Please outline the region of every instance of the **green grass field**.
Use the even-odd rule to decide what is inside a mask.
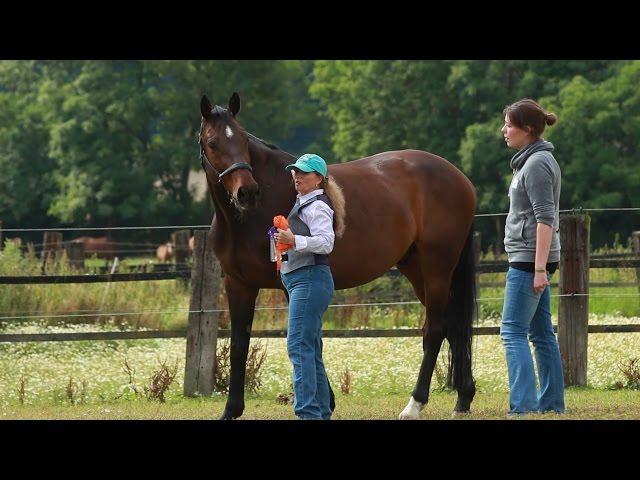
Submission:
[[[215,393],[211,398],[185,399],[182,395],[185,349],[185,339],[9,343],[0,344],[0,410],[3,418],[216,418],[222,413],[225,395]],[[325,363],[339,406],[336,419],[394,419],[405,405],[415,382],[421,356],[421,338],[348,339],[325,339]],[[640,357],[640,333],[626,334],[593,334],[589,335],[588,388],[569,388],[567,394],[568,418],[640,418],[640,391],[627,389],[610,390],[616,382],[626,383],[620,368],[621,362]],[[474,371],[478,390],[471,419],[502,419],[508,407],[506,366],[499,336],[479,336],[474,339]],[[294,419],[291,406],[276,404],[277,396],[291,393],[291,371],[284,339],[253,339],[251,343],[266,351],[266,359],[261,370],[261,388],[255,393],[248,392],[246,418],[269,419]],[[177,376],[167,392],[165,404],[134,394],[129,377],[123,369],[125,359],[135,372],[134,383],[139,390],[150,383],[150,377],[163,360],[169,365],[177,365]],[[449,418],[455,403],[455,394],[441,390],[442,379],[434,374],[431,401],[423,418]],[[342,380],[347,369],[352,374],[348,394],[342,393]],[[45,327],[34,325],[34,330],[69,331],[60,327]],[[616,323],[616,318],[593,318],[593,322]],[[75,331],[96,330],[95,325],[75,326]],[[438,366],[445,368],[442,355]],[[23,379],[23,394],[18,392]],[[544,415],[539,418],[557,418]]]
[[[218,418],[223,408],[224,394],[204,399],[185,399],[182,395],[185,349],[185,339],[150,340],[0,343],[0,418]],[[33,333],[140,329],[185,329],[190,290],[175,280],[111,284],[0,285],[0,317],[32,315],[35,319],[0,319],[1,333]],[[414,385],[421,358],[421,338],[326,339],[324,359],[339,405],[335,418],[352,419],[394,419],[403,408]],[[588,388],[567,390],[568,418],[640,418],[640,391],[618,388],[627,381],[620,368],[627,362],[640,357],[640,333],[589,335]],[[474,369],[478,390],[471,418],[502,419],[507,409],[507,376],[502,345],[498,336],[479,336],[474,339]],[[291,406],[276,404],[277,396],[290,393],[290,367],[284,339],[253,339],[251,344],[266,349],[267,357],[262,369],[260,390],[247,396],[246,418],[294,418]],[[420,327],[424,319],[424,308],[419,305],[404,305],[330,308],[325,316],[324,328],[393,328]],[[589,324],[640,324],[640,298],[636,287],[617,288],[601,287],[591,289]],[[416,301],[407,282],[404,278],[383,277],[366,285],[337,292],[332,304]],[[143,388],[162,361],[177,366],[177,377],[166,393],[167,403],[149,401],[136,395],[123,368],[125,359],[134,370],[136,387]],[[8,245],[0,260],[0,275],[39,275],[39,262],[33,257],[23,257]],[[478,326],[499,325],[503,288],[483,288],[479,294],[480,316]],[[449,418],[455,402],[453,394],[439,390],[443,376],[434,375],[432,399],[422,418]],[[253,329],[280,329],[286,327],[286,310],[257,310]],[[635,282],[634,269],[591,269],[591,280],[595,282]],[[263,290],[257,304],[276,308],[286,301],[281,291]],[[115,316],[108,312],[174,311],[174,313]],[[349,394],[341,393],[341,384],[347,368],[352,375]],[[483,275],[480,282],[504,282],[504,273]],[[48,314],[89,314],[72,319],[41,318]],[[553,323],[557,323],[558,298],[552,298]],[[221,328],[229,328],[228,312],[219,316]],[[71,273],[63,263],[53,273]],[[227,307],[221,291],[220,307]],[[442,354],[438,368],[445,369]]]
[[[59,420],[66,419],[125,420],[140,419],[163,420],[207,420],[218,419],[224,408],[224,398],[172,399],[163,404],[143,400],[114,403],[75,405],[68,404],[54,405],[11,405],[2,407],[0,419]],[[604,391],[568,388],[566,393],[567,411],[564,415],[548,414],[530,415],[522,419],[532,420],[640,420],[640,392],[627,390],[615,391]],[[421,415],[420,420],[506,420],[507,396],[503,393],[479,393],[474,400],[470,414],[452,419],[452,413],[456,394],[436,392],[431,395],[429,403]],[[395,420],[408,401],[408,394],[371,398],[338,394],[333,420]],[[295,420],[292,405],[277,404],[271,397],[247,397],[243,420]]]

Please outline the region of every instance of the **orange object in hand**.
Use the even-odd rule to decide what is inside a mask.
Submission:
[[[276,268],[279,272],[282,262],[282,253],[287,251],[293,247],[293,245],[279,242],[276,242]],[[274,216],[273,225],[277,228],[283,230],[288,230],[289,226],[287,219],[282,215]]]

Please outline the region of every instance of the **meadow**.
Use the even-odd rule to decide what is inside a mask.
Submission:
[[[207,398],[186,399],[181,395],[184,375],[185,339],[4,343],[0,343],[0,418],[217,418],[227,397],[221,392]],[[0,285],[0,333],[28,333],[186,328],[189,288],[174,280],[108,284]],[[420,337],[402,338],[326,338],[324,344],[327,371],[340,407],[334,418],[354,419],[395,418],[407,401],[415,381],[422,354]],[[622,370],[640,356],[640,333],[589,334],[588,387],[567,389],[569,412],[564,418],[640,418],[640,390],[634,389]],[[400,277],[384,277],[366,285],[336,293],[332,306],[325,316],[324,328],[417,328],[424,322],[424,309],[416,302],[407,281]],[[275,402],[291,395],[290,367],[284,339],[252,339],[252,347],[266,354],[259,376],[259,389],[247,392],[246,418],[294,419],[291,406]],[[474,341],[474,372],[478,390],[471,419],[502,419],[508,406],[506,365],[499,336],[475,336]],[[637,287],[593,287],[589,303],[591,324],[640,324],[640,300]],[[286,328],[285,298],[281,291],[262,290],[257,303],[267,309],[257,311],[253,329]],[[449,418],[456,398],[444,385],[446,342],[433,380],[431,402],[422,418]],[[478,326],[499,325],[502,302],[502,288],[492,287],[480,289]],[[39,262],[8,247],[0,260],[0,275],[39,274]],[[175,369],[175,377],[166,392],[164,403],[140,395],[163,363]],[[591,269],[591,282],[635,282],[634,269]],[[481,282],[504,282],[504,273],[481,275]],[[220,328],[229,328],[228,312],[220,312]],[[395,303],[391,305],[343,307],[339,305],[364,303]],[[64,262],[54,267],[59,274],[72,273]],[[558,298],[552,298],[553,322],[557,323]],[[165,312],[115,316],[114,312],[136,313],[142,311]],[[48,317],[57,314],[87,315],[69,318]],[[227,340],[220,340],[217,347],[224,348]],[[224,291],[219,304],[225,309]]]
[[[116,418],[182,418],[186,418],[212,418],[222,411],[225,394],[216,393],[210,398],[186,399],[181,395],[186,344],[184,339],[0,343],[0,409],[3,418],[44,418],[75,417],[104,418],[104,413],[114,413]],[[343,418],[394,418],[408,398],[414,385],[421,357],[421,338],[324,339],[324,357],[329,378],[339,403],[344,402]],[[635,401],[638,408],[620,409],[624,418],[631,414],[640,419],[640,390],[625,389],[626,379],[621,370],[625,362],[640,357],[640,333],[594,334],[589,335],[588,388],[567,390],[575,397],[573,412],[579,419],[618,398],[632,405]],[[254,418],[292,418],[292,408],[282,408],[275,400],[291,395],[290,367],[284,339],[254,339],[251,344],[265,353],[265,360],[260,370],[260,388],[247,394],[248,405],[262,405],[264,409],[253,411]],[[473,340],[474,373],[477,383],[480,418],[502,418],[507,408],[507,372],[499,336],[478,336]],[[449,418],[454,402],[454,395],[446,390],[443,380],[445,348],[439,359],[439,369],[432,382],[434,409],[426,418]],[[166,391],[166,401],[150,400],[134,392],[143,390],[162,363],[176,368],[175,380]],[[95,331],[97,325],[49,326],[34,322],[19,329],[26,332]],[[592,316],[591,323],[638,323],[639,318]],[[615,415],[608,408],[595,415]],[[359,416],[361,405],[372,405]],[[130,376],[124,367],[126,361],[134,375]],[[113,325],[105,324],[99,329],[114,329]],[[228,340],[219,340],[220,349]],[[373,416],[377,407],[382,410]],[[350,380],[345,382],[347,370]]]

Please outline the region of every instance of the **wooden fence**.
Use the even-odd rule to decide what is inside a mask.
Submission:
[[[161,338],[187,338],[184,391],[185,395],[210,394],[213,388],[214,362],[217,339],[230,337],[230,330],[218,330],[218,311],[224,310],[216,304],[221,282],[222,273],[207,238],[207,231],[196,231],[192,269],[169,272],[137,273],[121,273],[94,275],[36,276],[0,276],[0,284],[52,284],[191,279],[191,293],[187,329],[171,331],[144,331],[26,334],[0,334],[0,342],[140,339]],[[588,325],[589,268],[635,268],[640,289],[640,232],[633,232],[635,259],[623,258],[589,258],[589,217],[585,215],[562,215],[560,223],[560,235],[562,244],[559,287],[560,297],[557,331],[565,372],[565,385],[586,385],[588,333],[617,333],[640,332],[640,325]],[[394,329],[372,330],[327,330],[322,333],[325,338],[413,337],[422,335],[421,329]],[[477,274],[504,272],[509,268],[506,261],[481,262],[477,266]],[[286,330],[253,330],[253,338],[286,338]],[[499,327],[474,327],[474,335],[499,335]]]

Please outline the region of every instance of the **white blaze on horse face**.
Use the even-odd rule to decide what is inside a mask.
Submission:
[[[234,134],[230,126],[227,125],[225,129],[225,133],[227,137],[227,138],[231,138],[233,135]]]

